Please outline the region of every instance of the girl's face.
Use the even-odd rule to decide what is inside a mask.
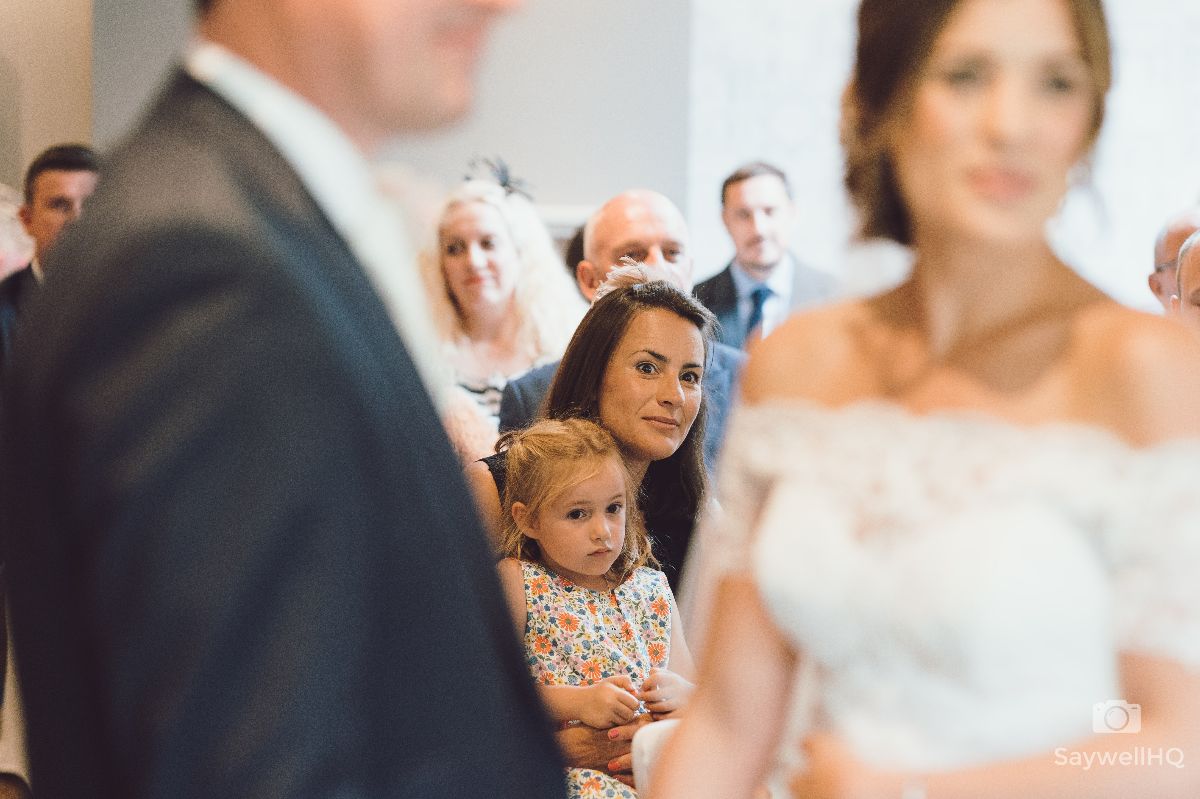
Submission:
[[[447,286],[460,314],[468,318],[478,313],[505,309],[512,300],[520,267],[519,258],[506,224],[499,211],[491,205],[479,201],[454,205],[444,216],[440,230],[441,263]]]
[[[1069,170],[1078,162],[1088,142],[1096,95],[1065,0],[963,0],[951,13],[916,81],[911,100],[892,124],[889,149],[916,238],[936,236],[996,243],[1016,243],[1044,237],[1044,224],[1055,213],[1067,188]]]
[[[603,591],[610,587],[606,575],[622,552],[625,542],[627,493],[624,468],[615,456],[599,460],[588,477],[569,487],[557,498],[542,505],[535,518],[529,518],[526,506],[518,502],[513,504],[514,519],[524,535],[538,542],[544,565],[556,573],[582,586]]]
[[[649,308],[634,317],[614,351],[603,378],[598,406],[600,422],[616,440],[634,474],[651,462],[670,457],[682,444],[695,420],[700,406],[704,365],[704,344],[700,331],[693,323],[665,309]]]

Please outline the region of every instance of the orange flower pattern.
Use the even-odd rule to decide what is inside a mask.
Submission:
[[[628,674],[639,687],[653,667],[665,668],[669,658],[673,598],[664,573],[643,566],[618,587],[606,592],[585,588],[555,574],[536,562],[522,561],[527,611],[524,645],[527,662],[536,682],[545,685],[588,685],[618,674]],[[606,774],[590,769],[567,769],[568,799],[636,799],[636,792]]]

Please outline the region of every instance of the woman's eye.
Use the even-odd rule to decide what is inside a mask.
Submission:
[[[485,237],[481,239],[480,244],[481,247],[486,250],[490,250],[494,248],[494,242],[493,238],[489,237]]]
[[[1073,79],[1067,76],[1061,75],[1055,75],[1047,78],[1044,84],[1046,89],[1052,93],[1061,94],[1069,94],[1075,91],[1077,87],[1077,82]]]
[[[652,362],[642,361],[637,364],[635,368],[640,372],[648,375],[656,373],[656,367]]]
[[[456,256],[462,254],[464,248],[462,244],[457,242],[446,245],[444,254],[451,256]]]
[[[701,381],[701,375],[696,372],[685,372],[681,378],[685,383],[699,384]]]
[[[983,70],[976,66],[967,65],[959,67],[947,69],[942,72],[942,79],[951,86],[964,88],[976,85],[983,80]]]

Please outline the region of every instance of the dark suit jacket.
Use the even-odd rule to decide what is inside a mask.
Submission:
[[[16,330],[16,326],[23,309],[37,288],[37,281],[31,268],[28,266],[0,281],[0,375],[6,367]]]
[[[462,475],[413,364],[365,273],[282,158],[252,126],[209,91],[180,75],[130,142],[112,159],[85,216],[57,243],[46,281],[24,320],[4,398],[1,513],[9,544],[14,625],[25,683],[33,777],[39,797],[364,797],[563,796],[563,781],[552,733],[528,675]]]
[[[737,381],[747,356],[740,351],[715,342],[712,347],[703,382],[707,412],[704,448],[706,465],[712,472],[720,451],[730,410],[736,398]],[[534,421],[549,389],[560,362],[555,362],[532,369],[524,375],[508,382],[503,391],[499,417],[499,427],[502,432],[526,427]]]
[[[694,295],[719,319],[719,341],[729,346],[740,349],[744,346],[746,332],[738,316],[737,294],[732,272],[734,263],[730,262],[724,270],[695,286]],[[837,283],[831,276],[795,261],[791,310],[809,307],[832,298],[835,294]]]

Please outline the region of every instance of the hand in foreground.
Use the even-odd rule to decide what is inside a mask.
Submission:
[[[653,668],[643,684],[638,696],[656,721],[669,717],[684,706],[695,688],[693,684],[676,673],[666,669]]]
[[[568,767],[589,768],[608,773],[621,782],[633,786],[631,740],[639,728],[651,721],[649,714],[642,714],[628,724],[606,730],[599,730],[583,725],[572,726],[558,732],[556,736]]]
[[[854,757],[840,738],[827,734],[814,734],[807,737],[801,744],[806,764],[805,770],[795,773],[788,783],[793,799],[874,799],[881,796],[902,796],[903,781],[873,770]]]
[[[631,678],[627,675],[617,675],[603,680],[585,688],[585,696],[581,704],[579,715],[580,720],[592,727],[604,729],[627,723],[633,719],[640,704]]]

